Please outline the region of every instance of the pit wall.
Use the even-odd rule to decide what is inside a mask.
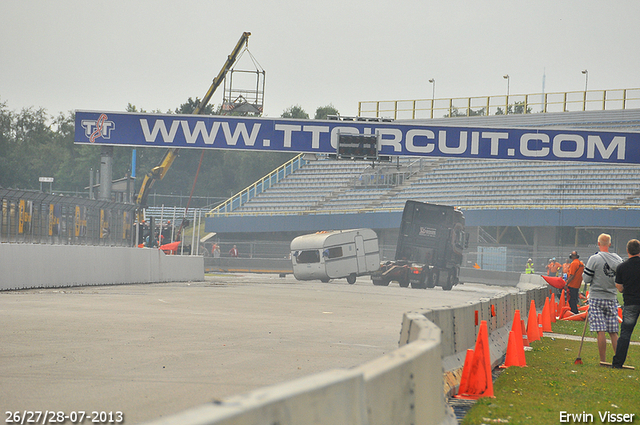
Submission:
[[[6,244],[0,244],[0,290],[98,285],[192,281],[204,281],[204,266],[202,257],[192,256],[170,256],[157,249],[71,245]]]
[[[537,307],[542,306],[548,294],[548,286],[538,275],[522,275],[518,284],[519,292],[502,293],[492,297],[460,305],[404,313],[398,350],[355,368],[331,370],[289,382],[260,389],[247,394],[228,398],[152,422],[155,425],[248,425],[267,424],[290,425],[310,424],[319,425],[407,425],[412,424],[435,425],[457,425],[455,415],[445,402],[445,395],[454,391],[458,384],[466,350],[474,347],[480,322],[486,319],[490,333],[490,349],[492,366],[498,366],[506,351],[508,336],[515,310],[519,308],[521,317],[526,318],[532,299]]]

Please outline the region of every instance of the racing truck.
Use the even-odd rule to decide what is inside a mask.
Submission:
[[[425,203],[409,199],[405,204],[402,216],[395,256],[395,260],[381,263],[380,269],[371,275],[373,284],[379,286],[388,286],[390,282],[395,281],[402,287],[423,288],[432,288],[436,286],[441,286],[443,290],[450,290],[459,283],[459,273],[463,258],[463,249],[468,247],[469,234],[465,233],[465,221],[463,213],[455,207]]]

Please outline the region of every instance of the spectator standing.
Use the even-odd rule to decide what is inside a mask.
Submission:
[[[547,276],[555,276],[555,274],[552,274],[552,270],[554,266],[553,265],[553,259],[549,259],[546,268],[547,272]]]
[[[569,257],[571,261],[566,281],[569,292],[569,303],[571,310],[574,314],[578,314],[578,309],[579,291],[583,281],[584,264],[579,259],[578,252],[572,251]]]
[[[529,258],[526,264],[525,270],[525,274],[533,274],[535,273],[534,266],[533,262],[531,258]]]
[[[589,258],[584,268],[583,279],[585,283],[590,284],[589,303],[589,311],[588,315],[590,331],[597,333],[597,339],[600,362],[606,362],[606,337],[605,333],[609,333],[614,354],[616,350],[618,338],[617,293],[615,283],[615,270],[622,260],[617,254],[608,252],[612,242],[610,235],[603,233],[598,238],[598,252]]]
[[[623,294],[624,307],[623,308],[623,318],[616,350],[612,363],[612,368],[621,368],[625,362],[632,333],[638,320],[640,313],[640,241],[633,239],[627,243],[627,251],[629,258],[619,265],[616,271],[616,277],[615,279],[617,290]]]
[[[229,255],[234,258],[235,258],[239,257],[239,252],[236,246],[237,245],[233,245],[233,246],[229,251]]]
[[[551,258],[553,259],[550,259],[548,264],[547,267],[547,276],[558,276],[558,271],[561,269],[562,265],[556,261],[556,258]]]
[[[559,270],[561,270],[562,265],[556,261],[556,257],[549,259],[548,265],[546,267],[547,272],[547,276],[551,276],[556,277],[558,276]],[[560,297],[562,292],[562,288],[555,288],[555,286],[552,290],[556,297],[558,298]]]

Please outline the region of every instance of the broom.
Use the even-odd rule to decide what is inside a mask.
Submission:
[[[581,342],[579,349],[578,356],[574,362],[574,364],[583,364],[583,362],[580,356],[581,356],[581,352],[583,345],[588,319],[588,311],[587,309],[587,313],[585,316],[585,322],[582,335]]]

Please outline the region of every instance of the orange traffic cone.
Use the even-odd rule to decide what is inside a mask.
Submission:
[[[525,324],[523,319],[521,319],[521,331],[523,338],[522,337],[524,347],[528,347],[530,346],[528,338],[526,331]]]
[[[523,326],[523,322],[520,318],[520,310],[515,310],[512,326],[509,337],[504,367],[515,366],[526,366],[526,361],[524,347],[524,342],[522,330]],[[517,355],[517,360],[513,358],[514,354]],[[511,341],[513,332],[513,336],[514,342]]]
[[[551,319],[551,323],[555,323],[556,319],[559,315],[559,310],[558,305],[555,299],[555,294],[552,294],[551,299],[551,305],[550,303],[551,309],[550,313]]]
[[[581,313],[568,315],[568,316],[562,319],[562,320],[573,321],[583,321],[585,320],[588,313],[588,309],[587,311]]]
[[[516,337],[516,351],[518,355],[518,358],[519,366],[524,367],[526,366],[526,359],[523,341],[521,332],[519,326],[517,328],[513,330],[514,333]]]
[[[520,357],[517,344],[518,344],[516,335],[514,331],[509,332],[508,344],[504,364],[499,367],[502,368],[507,368],[513,366],[523,366],[520,362]]]
[[[573,314],[570,309],[569,306],[565,306],[562,311],[560,317],[560,319],[563,319],[572,315],[574,315]]]
[[[542,313],[538,313],[537,318],[538,324],[538,328],[539,336],[542,338],[544,330],[543,332],[542,318],[543,314]]]
[[[540,340],[539,330],[538,327],[537,314],[535,306],[535,301],[531,300],[528,318],[527,327],[527,336],[530,343]]]
[[[466,391],[462,392],[460,390],[456,398],[469,399],[477,400],[482,397],[494,397],[490,358],[490,352],[488,338],[487,322],[483,320],[481,323],[469,371],[468,379],[466,385]],[[463,368],[463,375],[466,373]],[[467,362],[465,358],[465,367]]]
[[[469,384],[469,379],[474,352],[472,349],[468,349],[466,355],[462,373],[459,387],[458,394],[464,394],[468,392]]]
[[[550,309],[549,298],[546,298],[542,313],[542,328],[544,332],[552,332],[551,322],[550,318],[551,316]]]
[[[560,313],[565,306],[566,306],[565,296],[565,292],[563,289],[561,292],[559,303],[559,307]]]

